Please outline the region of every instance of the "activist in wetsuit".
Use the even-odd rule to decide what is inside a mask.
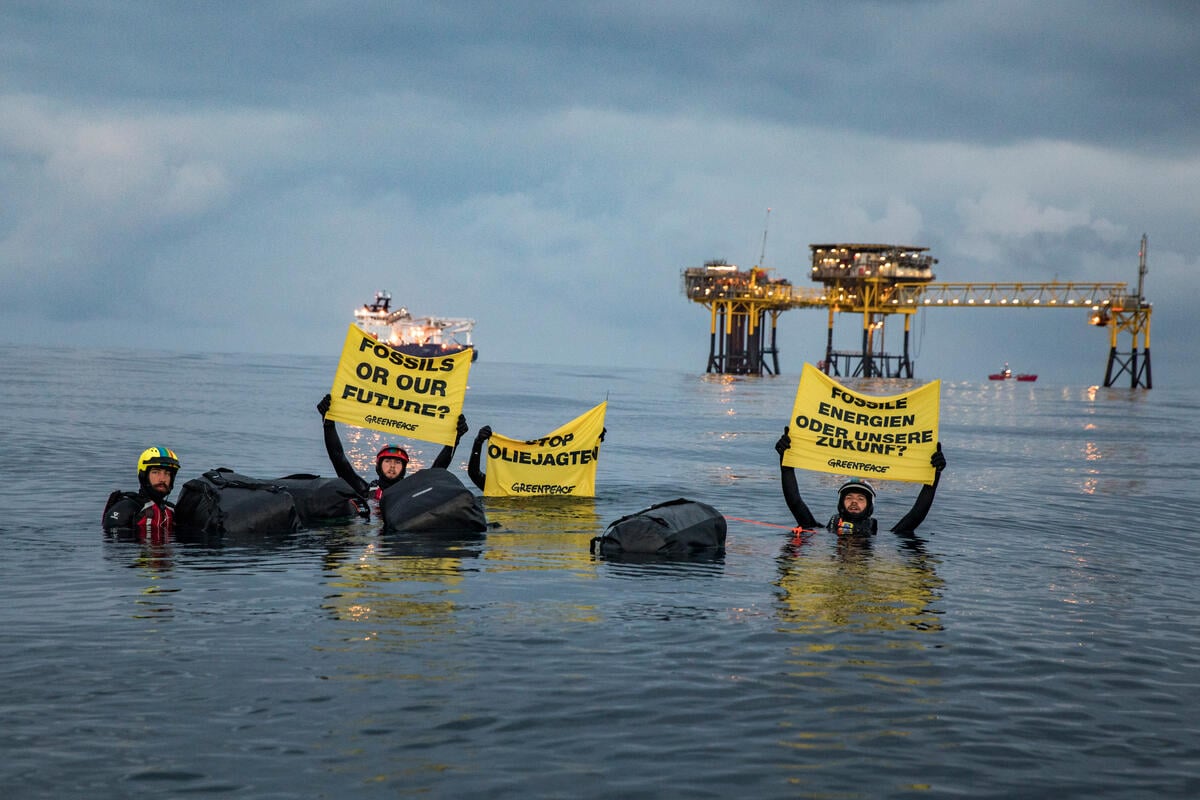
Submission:
[[[485,425],[479,429],[472,445],[472,450],[468,462],[468,475],[471,480],[482,492],[485,488],[486,474],[480,468],[481,456],[484,443],[491,437],[493,432],[490,426]],[[603,443],[606,432],[606,426],[600,433],[599,440]]]
[[[138,492],[114,491],[107,500],[102,518],[102,525],[105,531],[116,533],[135,533],[140,538],[161,539],[170,535],[174,529],[174,505],[166,500],[173,488],[175,478],[180,466],[180,461],[174,452],[167,447],[155,446],[144,450],[138,459],[137,474],[140,488]]]
[[[331,396],[327,393],[317,405],[317,409],[322,416],[325,446],[332,465],[337,475],[343,479],[364,498],[379,500],[383,491],[405,477],[409,456],[403,448],[393,445],[383,447],[376,456],[376,480],[369,482],[357,474],[346,456],[334,422],[325,416],[331,406]],[[469,429],[464,415],[460,414],[458,418],[455,445],[444,445],[431,466],[444,469],[449,467],[459,440]]]
[[[824,527],[840,535],[853,534],[876,534],[877,522],[873,517],[875,492],[873,488],[866,480],[852,479],[840,486],[837,512]],[[800,496],[794,468],[782,464],[784,453],[790,448],[790,437],[786,428],[774,447],[780,456],[782,488],[785,500],[799,528],[812,529],[822,528]],[[946,460],[939,443],[929,462],[935,469],[934,483],[923,485],[912,508],[890,531],[900,535],[911,535],[924,520],[929,512]]]
[[[490,426],[486,425],[479,429],[473,443],[468,462],[468,477],[482,492],[485,487],[486,478],[485,474],[480,468],[481,453],[485,442],[490,438],[493,432]]]

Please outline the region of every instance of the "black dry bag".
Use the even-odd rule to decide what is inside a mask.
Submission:
[[[379,502],[385,533],[434,531],[443,532],[482,532],[488,528],[486,516],[480,501],[455,475],[442,468],[428,468],[419,471],[385,489]]]
[[[296,474],[270,480],[269,482],[287,491],[294,499],[301,524],[307,527],[347,520],[356,516],[365,517],[369,515],[369,506],[344,479],[336,477],[325,478],[309,474]]]
[[[654,505],[610,523],[603,536],[591,539],[591,553],[599,552],[603,555],[634,554],[649,554],[674,557],[687,556],[700,553],[718,555],[724,552],[727,527],[725,518],[714,508],[704,503],[682,498]]]
[[[206,535],[232,535],[258,533],[285,533],[299,530],[301,524],[295,501],[287,490],[273,481],[265,481],[241,475],[226,468],[218,468],[204,473],[201,477],[187,481],[182,488],[175,514],[177,528],[189,532]]]

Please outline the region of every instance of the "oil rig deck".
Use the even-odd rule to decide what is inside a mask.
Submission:
[[[1128,376],[1131,388],[1152,388],[1149,336],[1152,306],[1144,297],[1147,239],[1143,234],[1139,255],[1138,288],[1133,294],[1123,282],[1056,282],[935,283],[934,266],[938,263],[924,247],[886,244],[841,243],[811,244],[811,280],[823,285],[821,289],[800,289],[760,267],[743,270],[722,260],[707,261],[703,267],[685,268],[682,273],[684,295],[710,310],[710,349],[706,371],[710,373],[756,375],[779,373],[779,352],[776,331],[779,314],[794,308],[824,308],[828,315],[825,357],[817,366],[831,376],[913,378],[914,372],[910,352],[911,322],[918,310],[936,308],[975,309],[1067,309],[1085,312],[1088,324],[1110,328],[1110,348],[1103,386],[1114,386],[1122,376]],[[854,351],[833,349],[834,320],[837,314],[854,314],[861,319],[861,350]],[[883,350],[885,322],[894,314],[904,319],[901,351],[889,354]],[[1130,334],[1130,350],[1118,350],[1118,335]]]

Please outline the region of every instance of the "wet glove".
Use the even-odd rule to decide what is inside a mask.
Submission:
[[[484,425],[478,431],[475,440],[476,447],[485,440],[491,437],[492,433],[492,430],[490,426]]]
[[[457,420],[456,439],[456,443],[469,430],[467,421],[464,415],[460,413]]]
[[[785,428],[784,433],[776,443],[775,448],[781,459],[790,447],[790,438],[787,427]]]
[[[317,403],[316,408],[323,418],[324,418],[330,409],[331,403],[331,394],[327,394]]]
[[[939,474],[945,467],[947,462],[942,450],[940,442],[938,442],[936,451],[931,457],[931,464]]]

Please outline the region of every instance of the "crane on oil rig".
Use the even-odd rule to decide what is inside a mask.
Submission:
[[[724,261],[709,261],[703,267],[683,269],[683,289],[688,299],[706,306],[711,313],[710,348],[707,371],[728,374],[779,374],[776,327],[779,314],[793,308],[825,308],[829,316],[825,357],[818,366],[828,374],[862,377],[913,378],[913,365],[909,352],[911,320],[922,308],[997,309],[1067,309],[1090,310],[1089,323],[1110,328],[1110,349],[1104,384],[1112,387],[1121,376],[1129,375],[1131,388],[1152,388],[1149,335],[1152,306],[1144,297],[1147,239],[1143,234],[1139,256],[1138,293],[1130,294],[1123,282],[1054,282],[936,283],[933,268],[938,262],[925,247],[892,244],[840,243],[811,244],[811,279],[824,287],[818,290],[802,290],[783,279],[769,279],[761,265],[745,272]],[[861,318],[862,342],[860,351],[838,351],[833,348],[834,321],[837,314],[852,314]],[[897,353],[883,352],[883,336],[886,319],[898,313],[904,320],[902,350]],[[1120,333],[1131,334],[1131,350],[1122,353],[1117,346]]]
[[[765,253],[771,208],[768,207],[766,211],[766,216],[764,224],[764,230],[760,255],[758,262],[758,266],[761,268],[765,262]]]

